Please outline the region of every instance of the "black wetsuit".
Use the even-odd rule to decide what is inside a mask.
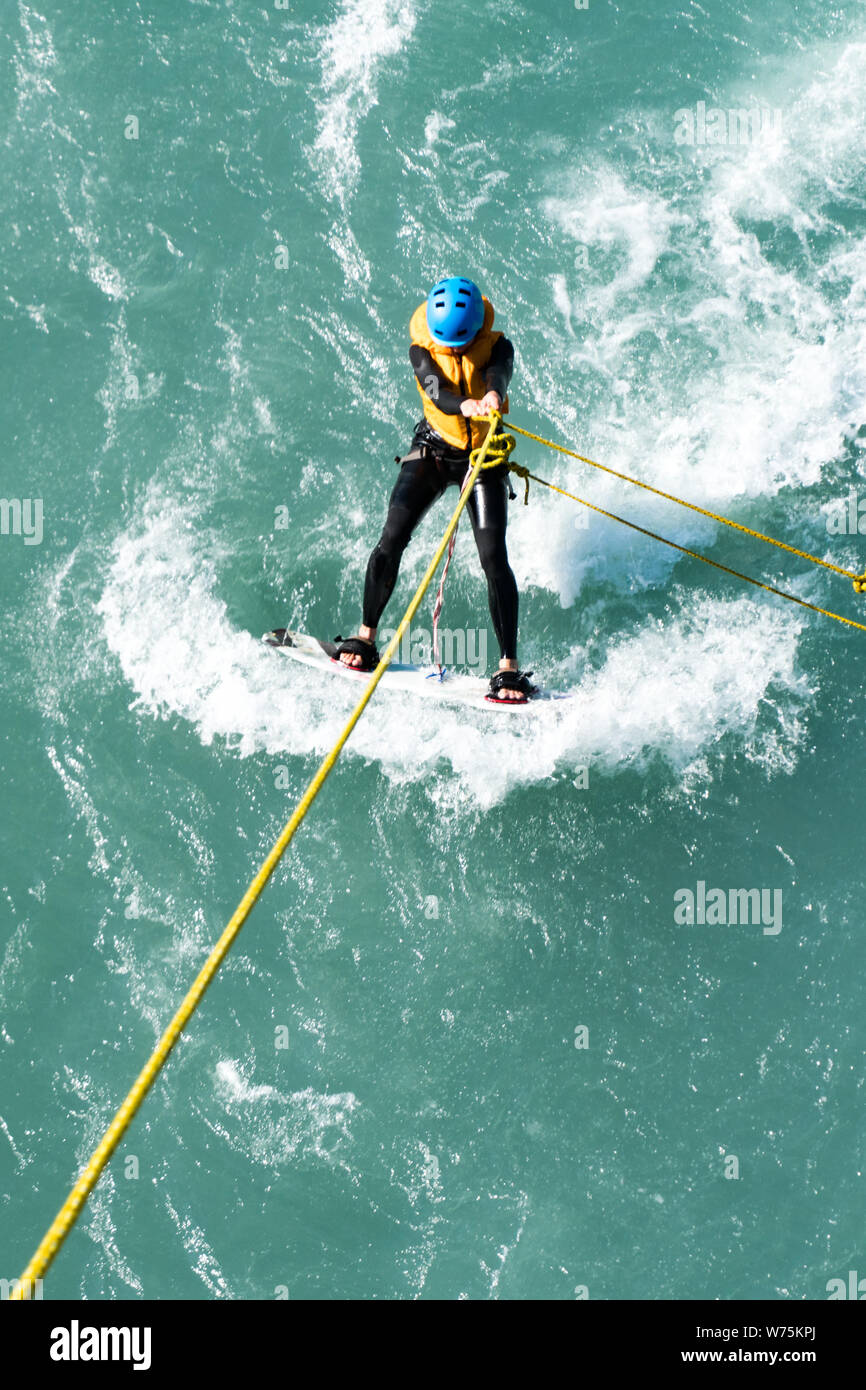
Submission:
[[[393,591],[403,553],[414,530],[429,507],[452,484],[461,486],[469,464],[471,449],[470,420],[464,416],[468,446],[460,451],[449,444],[423,418],[415,428],[412,443],[392,492],[383,533],[368,562],[364,589],[363,624],[375,629]],[[502,658],[516,658],[518,606],[517,586],[508,561],[505,538],[510,488],[506,466],[482,471],[466,504],[487,584],[491,615]],[[465,397],[456,393],[426,350],[414,344],[410,349],[410,360],[421,386],[443,413],[458,416]],[[483,375],[488,390],[495,390],[504,400],[513,369],[513,347],[505,337],[498,339]]]

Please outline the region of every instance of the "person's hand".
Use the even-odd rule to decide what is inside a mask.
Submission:
[[[467,399],[460,405],[461,412],[465,417],[486,416],[492,410],[500,410],[502,403],[499,394],[495,391],[489,391],[481,401]]]

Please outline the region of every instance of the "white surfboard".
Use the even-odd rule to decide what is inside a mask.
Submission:
[[[392,662],[382,677],[380,688],[396,691],[405,691],[423,698],[442,699],[488,710],[526,711],[538,702],[571,698],[568,694],[540,690],[527,703],[490,701],[486,697],[489,690],[488,680],[447,671],[441,676],[435,668]],[[356,684],[369,680],[371,673],[348,667],[335,657],[337,644],[289,629],[279,629],[263,634],[262,640],[284,655],[322,672],[349,680]]]

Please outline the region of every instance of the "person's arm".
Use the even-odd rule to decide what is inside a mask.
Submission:
[[[453,386],[439,369],[428,351],[414,343],[409,350],[410,361],[416,376],[423,391],[444,414],[457,415],[461,413],[461,406],[467,397],[459,395],[453,390]]]
[[[482,373],[488,391],[496,391],[503,402],[505,399],[513,372],[514,358],[514,351],[512,343],[504,335],[497,340],[493,348],[489,361]]]

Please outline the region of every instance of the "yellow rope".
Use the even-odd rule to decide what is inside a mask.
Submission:
[[[764,583],[720,563],[587,501],[533,474],[521,464],[509,463],[510,470],[526,480],[527,492],[530,479],[594,511],[707,564],[744,581],[813,611],[832,618],[842,623],[866,632],[866,625],[858,623],[841,615],[819,607],[774,586]]]
[[[524,436],[609,474],[712,519],[718,522],[794,554],[801,558],[852,580],[855,591],[859,593],[866,591],[866,573],[859,575],[843,567],[835,565],[820,558],[711,511],[654,487],[649,484],[585,457],[561,445],[514,425],[509,420],[509,428]]]
[[[22,1300],[45,1273],[69,1233],[89,1195],[177,1041],[325,781],[398,648],[402,636],[414,616],[442,558],[486,457],[504,462],[514,447],[514,439],[497,429],[502,420],[497,412],[489,413],[490,428],[483,444],[471,453],[473,472],[462,493],[436,552],[392,639],[388,644],[359,701],[336,742],[320,766],[279,837],[250,884],[239,905],[186,996],[37,1249],[9,1298]]]

